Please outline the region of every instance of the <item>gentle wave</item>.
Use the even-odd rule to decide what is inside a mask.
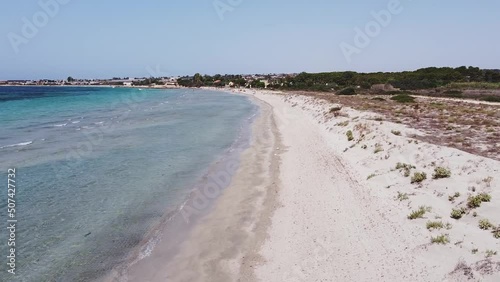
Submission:
[[[8,148],[13,147],[21,146],[25,146],[29,145],[33,143],[33,141],[27,141],[29,142],[25,142],[14,144],[3,146],[0,147],[0,149]]]

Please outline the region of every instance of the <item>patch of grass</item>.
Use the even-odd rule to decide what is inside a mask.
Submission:
[[[367,145],[362,145],[361,148],[363,149],[367,149]]]
[[[378,175],[374,174],[372,174],[368,176],[367,179],[368,180]]]
[[[413,103],[415,102],[415,98],[412,96],[405,94],[399,94],[390,98],[390,99],[399,103]]]
[[[478,215],[476,211],[473,212],[473,217],[477,217]]]
[[[422,172],[415,172],[412,178],[411,179],[411,183],[420,183],[426,179],[427,179],[427,177],[426,173]]]
[[[479,197],[480,198],[482,202],[490,202],[491,200],[491,195],[490,195],[487,193],[481,193],[476,197]]]
[[[353,141],[354,139],[353,133],[350,129],[349,131],[346,132],[348,133],[346,133],[348,141]]]
[[[452,209],[452,211],[450,217],[458,220],[458,219],[462,218],[462,217],[466,212],[467,211],[463,208],[459,208],[461,209]]]
[[[475,250],[474,248],[471,252],[473,253],[471,254],[477,254],[479,250],[477,248]]]
[[[499,239],[500,239],[500,226],[497,227],[492,231],[494,238]]]
[[[426,213],[431,211],[431,209],[430,207],[420,206],[418,210],[412,211],[408,217],[408,219],[413,220],[419,218],[423,218],[423,217]]]
[[[489,230],[489,229],[494,227],[492,223],[487,219],[483,219],[479,221],[479,228],[483,230]]]
[[[451,177],[451,171],[448,169],[442,167],[438,167],[434,169],[433,179],[447,178]]]
[[[491,201],[491,197],[489,194],[485,193],[481,193],[476,196],[471,196],[469,197],[467,202],[467,206],[472,209],[480,207],[483,202],[489,202]]]
[[[497,251],[489,250],[486,251],[486,256],[487,258],[497,255]]]
[[[396,130],[392,130],[391,133],[397,136],[401,136],[401,132]]]
[[[449,201],[453,202],[456,198],[460,197],[461,194],[458,192],[456,192],[453,196],[449,196]]]
[[[427,229],[430,230],[436,229],[438,230],[444,228],[444,225],[442,221],[428,221],[426,224]]]
[[[492,102],[499,102],[500,104],[500,96],[496,96],[491,95],[487,96],[479,98],[479,100],[483,101]]]
[[[451,223],[446,223],[445,227],[447,230],[451,230],[452,228],[453,227]]]
[[[398,194],[396,198],[396,200],[402,201],[410,199],[409,198],[409,197],[407,193],[404,193],[398,192]]]
[[[373,97],[375,98],[371,98],[371,100],[378,101],[387,101],[383,98],[379,97]]]
[[[409,178],[411,169],[415,169],[416,167],[414,165],[402,163],[397,163],[396,168],[396,170],[404,170],[404,176]]]
[[[449,236],[445,234],[435,237],[431,237],[431,243],[436,244],[441,244],[445,245],[449,243]]]

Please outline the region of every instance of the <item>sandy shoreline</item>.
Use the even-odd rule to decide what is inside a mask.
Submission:
[[[382,121],[373,113],[359,111],[345,107],[336,112],[331,110],[334,105],[319,99],[297,95],[273,94],[267,91],[245,91],[246,95],[261,107],[260,115],[252,124],[252,142],[250,148],[242,153],[240,166],[228,187],[217,200],[212,211],[201,219],[179,247],[178,254],[167,263],[161,248],[155,248],[155,261],[145,259],[131,269],[128,281],[498,281],[500,277],[500,260],[495,251],[500,251],[500,240],[493,237],[492,230],[480,230],[478,221],[487,219],[495,226],[500,225],[500,162],[447,147],[425,143],[409,137],[424,133],[400,124]],[[467,208],[468,197],[486,192],[492,199],[475,208]],[[433,170],[439,166],[451,170],[451,177],[443,179],[432,179]],[[416,172],[427,172],[427,179],[420,183],[411,183],[410,178]],[[397,162],[414,166],[409,177],[396,168]],[[422,205],[428,210],[419,218],[411,220],[407,217]],[[464,207],[463,217],[458,220],[450,218],[450,211]],[[432,244],[431,239],[441,236],[447,240],[448,244]],[[444,225],[434,229],[425,227],[430,221]],[[355,139],[349,142],[345,133],[350,129]]]

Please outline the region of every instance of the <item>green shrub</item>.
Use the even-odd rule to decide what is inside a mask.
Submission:
[[[411,181],[412,185],[414,183],[420,183],[426,179],[427,179],[427,177],[426,173],[422,172],[415,172],[413,178],[412,176]]]
[[[404,170],[404,176],[409,178],[411,169],[415,169],[416,167],[410,164],[398,163],[397,162],[396,169],[399,170]]]
[[[462,209],[452,209],[451,215],[450,217],[458,220],[459,219],[463,216],[466,212],[464,208],[460,208]]]
[[[485,193],[480,193],[479,195],[475,196],[470,196],[468,199],[467,206],[472,209],[475,208],[477,208],[481,206],[482,202],[489,202],[491,201],[491,197],[489,194]]]
[[[346,87],[348,88],[345,88],[341,90],[336,94],[338,95],[356,95],[356,91],[355,88],[351,87]]]
[[[479,221],[479,228],[483,230],[489,230],[489,229],[494,227],[492,223],[487,219],[483,219]]]
[[[408,194],[406,193],[402,193],[398,191],[398,195],[397,195],[396,199],[400,201],[408,200],[409,198]]]
[[[441,167],[436,167],[438,168],[435,168],[433,176],[434,179],[444,178],[448,178],[451,177],[451,171],[445,168]]]
[[[346,132],[348,133],[346,133],[348,141],[353,141],[354,139],[353,133],[350,129],[349,131]]]
[[[431,243],[436,244],[441,244],[445,245],[445,244],[449,243],[449,239],[448,235],[442,235],[435,237],[431,237]]]
[[[497,228],[492,231],[494,238],[499,239],[500,239],[500,226],[497,227]]]
[[[495,255],[497,255],[497,251],[489,250],[486,251],[486,256],[487,258],[491,257]]]
[[[409,214],[408,219],[413,220],[419,218],[423,218],[426,212],[430,211],[431,209],[430,207],[420,206],[418,210],[412,211],[410,215]]]
[[[491,200],[491,195],[490,195],[486,193],[481,193],[476,197],[479,197],[480,198],[482,202],[490,202]]]
[[[371,100],[380,101],[387,101],[383,98],[379,97],[373,97],[375,98],[371,98]]]
[[[500,96],[494,96],[490,95],[490,96],[481,97],[479,100],[490,102],[500,102]]]
[[[444,228],[444,226],[443,222],[439,221],[428,221],[426,224],[427,229],[429,230],[436,229],[440,229]]]
[[[415,102],[415,98],[412,96],[405,94],[398,94],[400,95],[396,95],[392,97],[391,96],[391,100],[401,103],[413,103]]]

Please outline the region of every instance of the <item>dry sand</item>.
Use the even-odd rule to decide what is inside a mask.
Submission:
[[[176,256],[167,263],[160,261],[138,264],[129,281],[402,281],[500,281],[500,256],[492,254],[500,249],[500,239],[495,239],[491,230],[481,230],[478,226],[479,219],[487,219],[497,227],[500,223],[500,162],[447,147],[426,143],[410,137],[424,133],[401,124],[375,120],[378,114],[358,111],[345,107],[336,112],[329,112],[334,105],[318,98],[259,91],[245,92],[261,106],[261,114],[254,124],[252,146],[243,153],[241,165],[230,185],[218,199],[212,211],[199,222],[181,245]],[[465,209],[466,214],[458,221],[449,217],[453,208],[467,207],[467,197],[488,192],[492,200],[474,209]],[[396,168],[397,162],[416,166],[410,173],[427,172],[427,180],[415,185]],[[432,179],[433,170],[439,166],[451,170],[451,178]],[[406,217],[421,206],[425,206],[427,210],[423,217],[411,220]],[[443,222],[443,228],[429,231],[425,225],[429,221]],[[446,244],[431,244],[431,237],[443,235],[450,241]],[[157,259],[162,256],[160,247],[152,252]],[[346,133],[350,129],[355,139],[348,142]]]

